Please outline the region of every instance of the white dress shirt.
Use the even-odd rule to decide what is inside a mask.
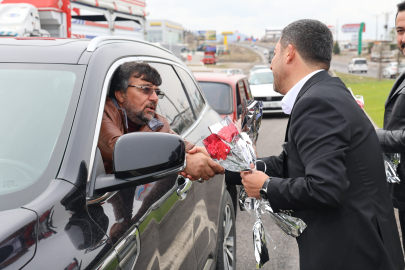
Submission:
[[[302,79],[290,89],[281,101],[281,107],[285,114],[290,114],[293,108],[296,99],[298,94],[306,82],[314,75],[319,72],[324,70],[325,69],[321,69],[313,72],[309,74]]]

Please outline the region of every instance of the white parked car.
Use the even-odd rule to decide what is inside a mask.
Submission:
[[[366,58],[353,58],[349,63],[348,65],[348,69],[349,73],[353,73],[357,72],[364,73],[362,72],[367,73],[368,69],[367,62]]]
[[[284,96],[278,93],[273,90],[273,80],[274,82],[273,72],[269,69],[260,69],[254,72],[253,72],[249,80],[250,89],[254,100],[258,100],[263,101],[263,111],[266,113],[279,113],[283,112],[281,105],[281,101]]]
[[[398,68],[398,63],[396,62],[392,62],[387,65],[387,66],[383,68],[382,72],[382,76],[386,78],[396,78],[397,72],[400,74],[405,71],[405,63],[400,63],[399,66],[399,71]]]
[[[264,51],[263,49],[263,54],[266,55],[268,55],[269,52],[266,48]]]
[[[250,72],[249,75],[249,77],[253,75],[252,74],[256,71],[260,69],[264,69],[269,70],[271,71],[269,65],[256,65],[248,72]]]

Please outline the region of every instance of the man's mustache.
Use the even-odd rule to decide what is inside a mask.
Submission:
[[[156,108],[157,107],[157,103],[153,102],[148,103],[145,107],[145,108],[152,107]]]
[[[405,47],[405,43],[402,43],[401,45],[401,49],[404,49]]]

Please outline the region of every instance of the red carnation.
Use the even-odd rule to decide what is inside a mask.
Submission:
[[[233,123],[232,123],[227,126],[224,126],[218,133],[219,137],[220,137],[224,140],[228,142],[231,142],[236,135],[238,135],[238,131],[236,127]]]
[[[230,147],[221,140],[219,136],[215,134],[212,134],[202,141],[207,150],[211,158],[219,160],[226,160],[227,156],[230,152]]]
[[[356,99],[356,101],[361,108],[362,109],[364,109],[364,103],[360,100]]]

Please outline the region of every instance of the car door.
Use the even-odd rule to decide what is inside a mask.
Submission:
[[[124,269],[195,269],[197,264],[193,242],[194,202],[192,189],[193,184],[181,177],[173,176],[156,182],[107,193],[102,196],[98,196],[88,199],[88,211],[95,221],[99,218],[101,211],[97,212],[93,209],[103,208],[102,214],[108,217],[108,225],[105,231],[113,245],[118,255],[120,267]],[[163,79],[163,83],[160,87],[166,94],[165,98],[159,101],[158,106],[168,120],[172,129],[180,134],[185,133],[193,124],[195,119],[188,100],[184,92],[180,81],[171,65],[160,63],[158,58],[149,64],[157,69]],[[101,156],[97,151],[94,162],[97,166],[94,167],[92,179],[104,173]],[[112,65],[115,69],[122,63],[130,61],[141,61],[136,57],[128,57],[119,60]],[[112,74],[115,70],[109,70],[108,74]],[[159,151],[159,149],[151,149],[151,151]],[[147,153],[139,153],[139,155],[147,155]],[[111,78],[104,78],[108,82]]]
[[[206,265],[210,265],[216,253],[221,200],[225,190],[224,175],[216,175],[211,179],[202,183],[196,183],[193,188],[195,204],[196,204],[194,211],[195,218],[194,225],[194,237],[195,247],[198,264],[198,269],[203,269]],[[201,90],[198,86],[197,82],[190,72],[179,65],[175,67],[182,80],[187,91],[196,114],[197,120],[191,132],[185,135],[186,139],[193,142],[198,146],[202,146],[202,140],[210,134],[208,127],[220,121],[221,117],[212,109],[207,106]]]

